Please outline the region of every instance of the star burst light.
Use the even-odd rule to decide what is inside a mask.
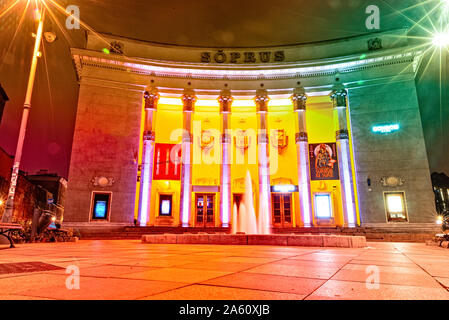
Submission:
[[[423,61],[426,61],[424,66],[420,66],[421,77],[428,77],[435,78],[436,75],[439,79],[439,104],[440,114],[439,118],[440,126],[441,141],[445,141],[444,132],[444,121],[443,119],[444,99],[446,88],[449,84],[447,82],[449,49],[449,0],[424,0],[420,1],[416,0],[415,4],[401,10],[397,10],[385,0],[382,0],[384,4],[392,9],[395,15],[405,18],[411,25],[409,29],[408,35],[405,36],[410,43],[418,50],[422,51]],[[435,74],[430,74],[429,65],[438,68]],[[407,71],[404,68],[403,72]]]
[[[13,38],[9,43],[9,47],[3,57],[0,57],[0,68],[2,67],[4,58],[10,51],[12,46],[15,41],[18,34],[21,30],[25,22],[25,17],[30,10],[35,21],[39,21],[44,12],[48,14],[46,18],[49,18],[59,29],[69,46],[73,47],[74,43],[69,34],[64,21],[61,22],[61,18],[57,16],[57,13],[62,14],[63,19],[69,18],[74,20],[79,23],[82,28],[91,32],[94,34],[104,42],[108,49],[110,45],[108,41],[82,20],[66,11],[67,10],[56,1],[58,0],[8,0],[4,8],[0,8],[0,26],[3,22],[4,18],[8,15],[17,14],[22,15],[19,23],[16,27]]]
[[[449,46],[449,31],[445,30],[447,31],[438,32],[433,35],[432,44],[437,47],[441,48],[445,48]]]

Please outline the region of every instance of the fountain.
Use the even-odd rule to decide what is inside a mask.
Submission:
[[[245,181],[245,192],[239,207],[234,203],[232,218],[232,234],[154,234],[142,236],[142,243],[153,244],[184,244],[237,245],[264,245],[287,246],[328,247],[359,248],[366,248],[366,237],[360,236],[321,235],[321,234],[312,235],[290,234],[271,234],[270,213],[266,205],[261,205],[259,209],[259,216],[257,220],[254,208],[253,194],[251,177],[248,170]],[[266,192],[262,192],[259,196],[261,199],[260,203],[266,204],[269,196]]]
[[[240,204],[236,221],[236,225],[237,233],[246,233],[245,227],[246,225],[246,220],[245,222],[246,216],[246,208],[244,203],[242,201]]]
[[[259,209],[258,230],[259,234],[266,235],[272,234],[271,230],[270,215],[270,213],[266,204],[267,202],[262,200],[262,204]],[[264,193],[259,196],[263,197],[267,197],[268,196]]]
[[[270,229],[270,224],[268,216],[268,209],[266,205],[259,208],[259,217],[257,220],[254,207],[252,183],[250,172],[248,170],[245,180],[245,192],[243,196],[243,199],[237,212],[237,205],[234,206],[233,219],[233,229],[232,227],[233,234],[248,234],[253,235],[262,234],[266,235],[271,234]],[[263,193],[261,196],[265,196]],[[261,202],[265,204],[265,201]]]

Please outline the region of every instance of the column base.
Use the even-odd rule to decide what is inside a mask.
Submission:
[[[302,227],[307,228],[312,228],[313,227],[312,224],[308,223],[310,224],[304,224],[304,226]]]

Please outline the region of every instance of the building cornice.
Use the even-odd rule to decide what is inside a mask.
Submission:
[[[127,83],[106,79],[87,76],[82,78],[82,82],[87,85],[93,85],[120,90],[124,90],[139,93],[143,93],[146,87],[145,85],[139,85],[131,83]],[[374,86],[388,83],[390,84],[411,81],[415,78],[410,74],[400,74],[393,78],[389,77],[380,77],[367,80],[362,83],[359,81],[354,81],[344,82],[344,86],[349,90],[364,87]],[[305,86],[304,88],[308,96],[319,96],[328,95],[331,93],[333,85],[331,83],[318,86]],[[157,87],[163,97],[167,97],[178,98],[182,96],[184,88],[166,87]],[[268,94],[272,97],[278,99],[286,99],[291,98],[292,88],[287,88],[283,89],[267,89]],[[218,98],[222,89],[215,89],[203,90],[195,89],[198,98]],[[233,97],[237,99],[253,98],[255,95],[257,90],[253,89],[247,90],[232,90]]]
[[[99,52],[82,49],[72,49],[72,54],[74,58],[79,76],[81,76],[83,67],[87,66],[118,71],[149,75],[159,77],[216,80],[261,80],[266,79],[271,80],[321,76],[326,75],[359,71],[365,69],[403,63],[414,63],[420,59],[423,51],[410,47],[384,51],[362,59],[358,55],[342,58],[284,64],[260,65],[253,65],[249,68],[231,65],[222,65],[220,69],[203,64],[168,62],[108,55]]]
[[[360,44],[371,36],[366,35],[350,41],[346,40],[346,46],[351,46],[353,40],[355,45],[354,54],[312,60],[259,63],[242,64],[238,63],[208,63],[192,62],[192,52],[187,52],[184,57],[182,48],[167,46],[167,50],[173,50],[170,60],[145,58],[154,48],[163,58],[171,55],[162,50],[160,45],[155,49],[151,44],[139,43],[138,49],[142,49],[141,57],[131,57],[124,54],[108,53],[99,50],[92,44],[88,45],[88,49],[71,48],[79,79],[86,77],[134,84],[139,86],[148,85],[150,81],[163,92],[180,89],[191,85],[197,90],[220,90],[226,87],[233,90],[242,91],[242,95],[246,95],[245,91],[252,92],[264,84],[268,90],[272,89],[277,91],[290,90],[300,83],[305,87],[328,90],[331,83],[339,76],[344,83],[372,82],[385,77],[391,79],[405,73],[415,77],[425,51],[423,46],[408,45],[402,38],[399,42],[394,44],[390,41],[387,47],[360,53]],[[337,42],[333,41],[318,45],[317,49],[329,48]],[[134,52],[137,47],[131,47],[133,43],[130,39],[129,50]],[[294,51],[288,56],[298,56]],[[193,49],[186,46],[186,51]],[[152,56],[157,56],[153,51]],[[298,50],[303,48],[299,45]],[[384,37],[393,35],[388,34]]]

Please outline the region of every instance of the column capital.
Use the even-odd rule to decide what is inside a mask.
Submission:
[[[298,132],[300,133],[296,133],[295,137],[296,139],[296,143],[304,142],[308,142],[308,133],[306,132]]]
[[[183,105],[183,111],[186,112],[193,112],[194,110],[195,103],[197,100],[197,98],[193,89],[185,89],[182,97]]]
[[[308,98],[303,87],[298,87],[293,90],[293,94],[291,97],[292,103],[293,101],[294,110],[297,111],[306,110],[306,102]]]
[[[256,95],[254,99],[256,103],[258,113],[266,113],[268,110],[268,103],[270,99],[269,98],[268,93],[266,89],[258,89],[256,93]]]
[[[155,140],[155,132],[153,131],[145,131],[143,136],[143,140],[145,141],[149,141],[154,142]]]
[[[223,113],[229,113],[231,112],[231,108],[234,98],[233,100],[232,94],[230,90],[222,90],[220,93],[220,97],[219,95],[218,100],[220,104],[220,112]]]
[[[333,87],[333,91],[331,93],[330,98],[332,99],[334,108],[346,108],[347,106],[347,97],[348,93],[344,86],[341,84],[337,84]]]
[[[337,141],[342,140],[348,140],[349,138],[349,131],[345,129],[340,130],[336,131],[336,139]]]
[[[268,144],[269,140],[268,134],[266,133],[259,133],[258,136],[258,144]]]
[[[232,142],[232,138],[231,134],[227,133],[223,133],[222,136],[222,144],[230,144]]]
[[[156,110],[157,108],[158,101],[160,97],[159,93],[157,88],[151,87],[152,88],[147,88],[144,93],[145,107],[145,109],[150,110]]]

